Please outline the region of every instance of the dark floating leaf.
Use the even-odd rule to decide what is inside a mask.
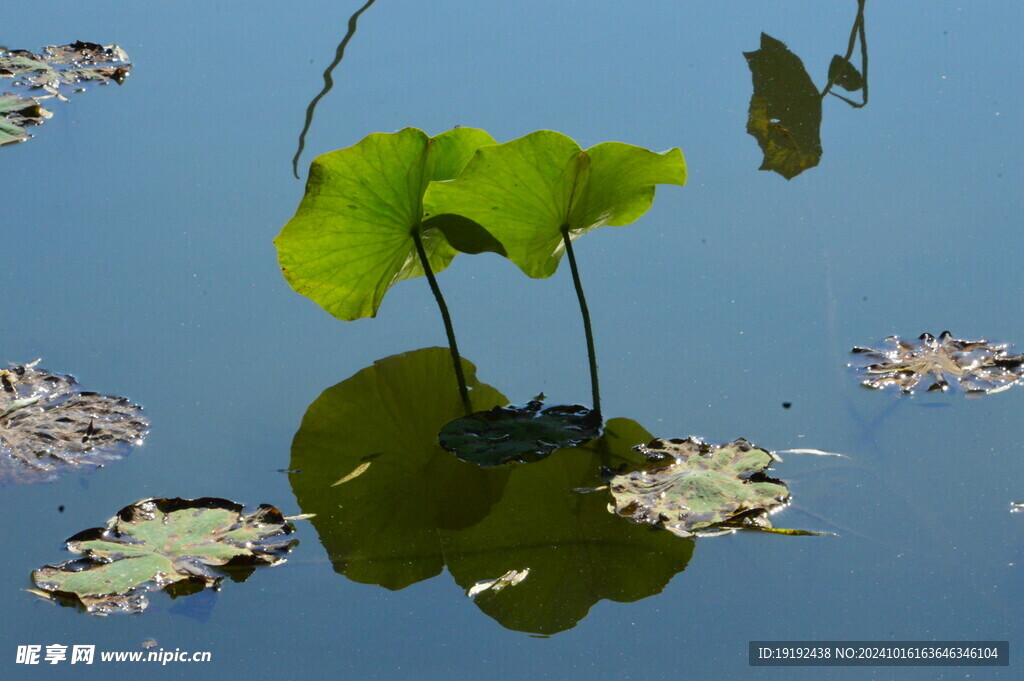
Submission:
[[[753,92],[750,102],[747,132],[757,140],[764,156],[760,170],[772,170],[789,179],[818,164],[822,153],[820,134],[822,115],[821,96],[807,72],[801,60],[788,49],[785,44],[762,32],[760,50],[744,53],[753,77]]]
[[[485,466],[499,465],[511,462],[531,462],[546,457],[556,449],[578,446],[600,436],[601,419],[599,414],[580,405],[543,407],[543,394],[522,407],[497,407],[451,421],[440,430],[439,439],[441,446],[462,460]]]
[[[956,378],[960,388],[967,392],[994,393],[1007,389],[1024,377],[1024,355],[1009,355],[1009,344],[994,344],[984,340],[955,339],[949,331],[944,331],[937,339],[929,333],[922,334],[916,342],[902,340],[897,336],[887,337],[883,348],[853,347],[852,352],[859,355],[858,360],[848,364],[856,370],[864,386],[875,389],[897,386],[902,393],[912,393],[918,389],[947,391],[949,384],[947,375]]]
[[[834,55],[829,67],[828,77],[830,82],[834,83],[839,86],[848,91],[858,91],[862,89],[864,85],[864,80],[860,72],[845,57],[838,55]]]
[[[39,124],[53,115],[39,104],[40,100],[54,97],[66,101],[69,94],[82,91],[90,84],[104,85],[114,82],[120,85],[126,80],[131,68],[127,55],[116,45],[103,46],[98,44],[79,41],[69,45],[44,47],[42,55],[25,50],[10,50],[0,47],[0,88],[15,90],[0,95],[0,146],[25,140],[32,136],[25,131],[26,126]]]
[[[188,587],[185,591],[218,586],[231,568],[281,564],[296,541],[288,537],[294,530],[274,506],[262,505],[248,513],[241,504],[218,498],[182,499],[145,499],[123,508],[104,527],[85,530],[67,539],[67,549],[85,557],[56,565],[47,565],[33,572],[31,577],[39,590],[62,603],[82,607],[90,613],[104,615],[114,612],[139,613],[148,606],[146,593],[162,589]]]
[[[681,537],[719,534],[737,529],[756,529],[791,534],[818,534],[810,532],[789,530],[773,530],[767,516],[785,506],[791,498],[787,486],[779,480],[767,476],[764,471],[777,459],[770,453],[742,439],[721,446],[708,444],[692,437],[685,439],[657,439],[635,448],[650,460],[668,464],[663,467],[607,476],[613,501],[608,510],[639,523],[646,523],[664,528]]]
[[[65,469],[97,467],[118,459],[132,446],[141,445],[149,425],[140,407],[123,398],[80,391],[73,376],[55,374],[36,368],[37,361],[24,365],[14,365],[9,369],[0,370],[0,482],[31,483],[52,481]]]

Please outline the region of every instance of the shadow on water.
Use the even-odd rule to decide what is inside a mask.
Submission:
[[[323,73],[324,87],[311,101],[307,107],[304,126],[299,136],[297,150],[293,159],[293,171],[295,178],[299,180],[298,164],[305,145],[305,138],[311,126],[315,109],[318,103],[333,87],[334,83],[332,75],[333,70],[338,66],[344,57],[345,49],[355,33],[359,16],[374,4],[377,0],[369,0],[349,18],[347,32],[337,47],[335,58]]]

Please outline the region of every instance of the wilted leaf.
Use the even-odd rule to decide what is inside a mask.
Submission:
[[[657,184],[686,184],[686,165],[678,148],[660,154],[642,148],[616,142],[605,142],[583,151],[575,141],[559,132],[540,130],[504,144],[481,147],[454,181],[431,183],[423,200],[426,216],[460,215],[481,226],[498,241],[509,259],[531,277],[549,277],[555,272],[564,249],[562,230],[567,229],[571,240],[604,225],[621,226],[634,222],[650,208]],[[473,244],[473,252],[495,249]]]
[[[264,504],[249,513],[240,504],[219,498],[182,499],[144,499],[124,508],[102,528],[91,528],[67,539],[67,549],[85,557],[33,571],[32,578],[38,588],[65,602],[79,605],[95,615],[119,611],[137,614],[147,607],[146,593],[186,582],[205,587],[216,586],[233,566],[275,565],[285,561],[284,556],[296,542],[288,537],[293,530],[275,507]]]
[[[853,347],[852,352],[859,355],[858,361],[849,365],[855,369],[866,387],[877,389],[896,386],[904,393],[912,393],[919,388],[945,391],[950,386],[946,376],[955,377],[961,389],[968,392],[993,393],[1009,388],[1024,376],[1024,355],[1010,355],[1008,344],[993,344],[985,340],[966,340],[954,338],[949,331],[944,331],[937,339],[929,333],[922,334],[916,342],[905,341],[894,335],[885,339],[886,348]]]
[[[428,348],[385,358],[324,391],[308,408],[292,444],[289,479],[302,512],[317,514],[311,521],[336,571],[357,582],[370,583],[396,590],[440,573],[444,563],[438,530],[463,527],[478,522],[501,496],[508,469],[485,469],[456,459],[438,445],[437,433],[444,424],[464,413],[448,348]],[[500,392],[476,379],[474,365],[463,359],[463,368],[473,404],[482,409],[508,402]],[[502,574],[508,566],[488,577]]]
[[[37,361],[26,365],[13,365],[10,369],[0,370],[0,482],[31,483],[53,481],[63,470],[99,466],[118,459],[132,446],[141,444],[149,425],[140,407],[123,398],[80,391],[73,376],[55,374],[36,368]]]
[[[479,593],[473,600],[477,607],[508,629],[548,635],[572,628],[602,599],[620,602],[633,602],[660,593],[674,575],[684,570],[692,556],[694,543],[651,528],[627,522],[607,512],[605,495],[596,493],[582,494],[575,489],[601,484],[601,467],[630,467],[643,464],[643,457],[632,450],[632,445],[650,439],[650,434],[634,421],[617,417],[608,421],[603,435],[583,446],[561,450],[541,461],[512,469],[502,497],[484,519],[469,528],[441,532],[449,572],[462,589],[469,590],[512,569],[529,570],[528,577],[513,588]]]
[[[0,50],[0,78],[12,78],[11,85],[31,90],[41,89],[60,98],[75,91],[79,91],[85,83],[107,84],[111,82],[122,84],[132,69],[125,52],[115,45],[102,46],[98,44],[79,41],[68,45],[44,47],[42,55],[25,50]]]
[[[41,106],[37,99],[6,93],[0,96],[0,146],[7,144],[23,141],[31,136],[24,128],[40,124],[53,115]]]
[[[578,446],[600,435],[601,420],[600,415],[579,405],[543,407],[543,394],[523,407],[498,407],[459,418],[448,423],[440,430],[439,439],[441,446],[463,460],[483,466],[494,466],[514,461],[527,462],[539,460],[557,449]]]
[[[753,77],[753,92],[750,102],[747,132],[757,140],[764,157],[760,170],[773,170],[788,180],[819,163],[822,152],[820,133],[822,114],[821,96],[804,67],[802,61],[781,42],[762,32],[760,50],[744,53]]]
[[[423,194],[429,182],[456,177],[477,147],[495,142],[485,131],[469,128],[457,128],[432,138],[416,128],[407,128],[393,134],[373,133],[353,146],[319,156],[312,162],[305,195],[295,214],[275,240],[283,274],[295,291],[312,299],[331,314],[343,320],[374,316],[387,290],[400,280],[423,275],[413,236],[414,231],[421,230]],[[423,225],[421,236],[430,266],[435,273],[446,268],[456,253],[439,230]]]
[[[845,58],[839,55],[834,55],[829,67],[828,77],[830,82],[834,83],[839,86],[848,91],[857,91],[862,89],[864,85],[864,80],[860,72]]]
[[[656,439],[636,449],[655,462],[668,464],[663,467],[610,476],[608,482],[613,501],[608,510],[637,522],[663,527],[682,537],[713,533],[740,527],[771,528],[766,516],[787,504],[790,498],[788,488],[781,481],[768,477],[764,472],[775,459],[769,452],[740,439],[722,446],[710,445],[692,437],[685,439]]]
[[[517,585],[523,581],[529,575],[530,567],[520,570],[511,569],[497,579],[482,580],[478,582],[467,591],[467,596],[473,598],[486,591],[497,592],[502,590],[507,587]]]

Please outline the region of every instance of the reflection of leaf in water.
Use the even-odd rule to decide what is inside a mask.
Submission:
[[[293,442],[290,469],[299,470],[288,475],[302,512],[318,514],[312,521],[336,571],[357,582],[376,584],[396,590],[440,573],[444,563],[437,530],[456,529],[478,522],[500,496],[508,470],[485,469],[458,460],[437,443],[437,433],[444,424],[465,413],[455,383],[451,356],[446,348],[427,348],[382,359],[322,393],[308,408]],[[478,381],[472,364],[462,360],[473,404],[480,409],[508,402],[497,390]],[[487,576],[493,578],[510,568],[506,567]]]
[[[674,575],[682,571],[692,556],[693,542],[639,525],[624,522],[607,512],[604,494],[581,494],[573,490],[601,484],[600,467],[636,466],[643,460],[630,447],[651,437],[649,433],[629,419],[612,419],[607,423],[604,435],[582,447],[560,450],[544,460],[512,469],[503,497],[480,523],[462,530],[442,532],[449,572],[460,586],[466,590],[513,569],[529,568],[529,576],[514,587],[495,592],[487,591],[475,595],[475,605],[508,629],[550,635],[573,627],[602,599],[628,603],[660,593]]]
[[[353,146],[324,154],[313,160],[304,196],[294,217],[285,225],[275,242],[282,271],[293,290],[314,300],[329,313],[345,321],[374,316],[387,290],[398,281],[424,275],[415,240],[419,237],[433,273],[444,270],[456,254],[439,229],[421,224],[423,195],[428,182],[455,178],[478,147],[495,142],[485,131],[460,127],[431,138],[418,129],[406,128],[394,134],[374,133]]]
[[[833,83],[850,92],[862,90],[864,86],[864,79],[860,72],[852,65],[848,59],[840,55],[834,55],[829,67],[828,76],[829,82]]]
[[[287,537],[293,530],[275,507],[263,504],[251,512],[245,512],[242,506],[224,499],[206,498],[193,499],[144,499],[124,508],[108,521],[107,527],[84,530],[67,540],[67,550],[84,555],[81,559],[45,566],[33,572],[32,577],[37,587],[61,601],[82,606],[95,615],[119,611],[137,613],[147,608],[146,592],[176,585],[187,590],[218,585],[231,566],[275,565],[285,561],[284,556],[295,542]]]
[[[859,355],[858,360],[849,365],[855,368],[864,386],[876,389],[896,386],[904,393],[912,393],[919,388],[946,391],[949,385],[946,375],[955,377],[963,390],[969,392],[991,393],[1003,391],[1019,381],[1024,375],[1024,355],[1009,355],[1007,344],[993,344],[985,340],[972,341],[954,338],[949,331],[944,331],[937,339],[929,333],[922,334],[916,342],[905,341],[894,335],[885,339],[886,348],[853,347],[852,352]]]
[[[595,438],[600,434],[600,415],[581,406],[553,406],[542,410],[542,394],[523,407],[498,407],[459,418],[448,423],[440,430],[439,441],[442,446],[462,460],[485,466],[499,465],[514,461],[523,462],[535,461],[545,457],[560,448],[577,446]]]
[[[0,482],[44,482],[54,480],[62,470],[102,465],[118,459],[130,446],[141,444],[148,428],[148,421],[142,414],[141,408],[121,398],[80,391],[74,377],[55,374],[34,367],[38,361],[25,365],[13,365],[11,369],[0,370]]]
[[[638,220],[652,205],[657,184],[685,185],[687,175],[682,153],[678,148],[661,153],[617,142],[601,143],[584,151],[573,139],[554,131],[540,130],[506,143],[479,148],[460,175],[451,182],[433,182],[424,196],[424,214],[435,216],[450,214],[466,217],[487,231],[499,244],[505,255],[531,277],[548,277],[555,273],[564,250],[563,229],[571,240],[603,225],[622,226]],[[498,249],[476,239],[471,252]]]
[[[789,180],[819,163],[822,153],[820,133],[822,114],[821,96],[804,67],[802,61],[781,42],[762,32],[760,50],[744,53],[753,77],[753,93],[750,102],[747,130],[758,142],[765,157],[759,170],[773,170]]]
[[[769,452],[740,439],[722,446],[710,445],[691,437],[686,439],[656,439],[636,449],[650,459],[668,465],[650,470],[641,470],[609,477],[609,487],[613,500],[609,510],[637,522],[663,527],[682,537],[722,531],[723,524],[770,528],[766,516],[789,502],[790,494],[785,484],[763,474],[775,459]]]

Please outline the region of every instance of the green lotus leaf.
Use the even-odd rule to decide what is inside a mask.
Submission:
[[[657,468],[610,476],[608,482],[612,500],[609,510],[633,521],[662,527],[679,536],[686,537],[741,527],[770,528],[766,515],[785,506],[791,498],[788,489],[781,481],[766,476],[764,472],[775,459],[768,451],[756,447],[742,439],[720,446],[706,444],[695,438],[669,440],[655,439],[637,449],[651,460],[668,464]]]
[[[560,450],[542,461],[513,468],[502,498],[481,522],[461,530],[442,532],[449,572],[482,611],[508,629],[550,635],[574,627],[601,599],[631,603],[659,593],[673,577],[688,565],[695,543],[650,528],[625,522],[607,512],[605,496],[580,489],[601,484],[601,467],[634,467],[645,461],[631,446],[649,439],[651,435],[631,419],[610,419],[602,436],[581,447]]]
[[[275,565],[285,561],[284,556],[296,542],[288,537],[293,530],[277,509],[264,504],[249,513],[238,503],[218,498],[182,499],[144,499],[123,508],[102,528],[94,528],[80,532],[67,540],[68,550],[85,556],[81,559],[42,567],[31,574],[38,589],[62,602],[79,605],[95,615],[118,611],[133,613],[144,611],[148,604],[146,593],[186,581],[209,587],[218,585],[230,567],[237,565]]]
[[[56,374],[37,368],[37,361],[24,365],[12,365],[10,369],[0,370],[0,482],[30,483],[53,481],[63,471],[98,467],[118,459],[133,446],[141,445],[150,425],[139,407],[122,398],[81,391],[74,377]]]
[[[412,233],[420,231],[426,256],[434,273],[446,268],[456,253],[439,229],[421,229],[423,195],[429,181],[450,179],[458,175],[475,150],[494,141],[485,131],[469,128],[457,128],[432,138],[416,128],[407,128],[392,134],[372,133],[354,146],[321,155],[313,161],[303,198],[295,215],[284,227],[275,241],[283,274],[294,290],[312,299],[335,317],[345,320],[374,316],[387,290],[398,281],[423,274]]]
[[[440,430],[439,441],[442,447],[456,455],[459,459],[483,466],[491,466],[514,462],[531,462],[546,457],[557,449],[580,445],[599,436],[601,424],[600,415],[579,405],[543,407],[541,395],[522,407],[498,407],[459,418],[448,423]]]
[[[508,469],[485,469],[456,459],[438,445],[437,433],[446,423],[464,413],[448,348],[427,348],[382,359],[322,393],[309,407],[292,444],[290,481],[302,512],[316,514],[312,521],[336,571],[357,582],[377,584],[395,591],[439,573],[445,563],[438,534],[443,529],[458,529],[478,522],[501,495]],[[473,364],[462,360],[472,403],[481,409],[507,403],[505,396],[476,379]]]
[[[424,199],[425,215],[458,214],[478,224],[501,243],[508,257],[530,277],[550,277],[556,270],[564,248],[563,228],[572,240],[603,225],[623,226],[637,220],[652,204],[656,184],[686,184],[686,169],[681,150],[675,149],[659,154],[642,148],[615,142],[603,143],[584,151],[571,138],[554,131],[540,130],[504,144],[481,147],[454,181],[431,183]]]
[[[788,49],[785,44],[762,32],[760,50],[744,54],[752,74],[753,92],[750,102],[747,132],[757,140],[764,157],[760,170],[773,170],[789,180],[819,163],[822,153],[820,134],[822,115],[821,96],[807,72],[801,60]]]
[[[1007,389],[1024,380],[1024,354],[1011,355],[1007,344],[995,344],[985,340],[971,340],[957,339],[948,331],[943,331],[937,339],[929,333],[922,334],[917,341],[907,341],[894,336],[885,339],[885,348],[853,347],[852,352],[858,355],[858,361],[850,364],[857,372],[865,387],[876,389],[896,387],[903,393],[910,394],[919,389],[946,391],[950,385],[947,376],[955,378],[962,391],[973,393],[996,393]]]

